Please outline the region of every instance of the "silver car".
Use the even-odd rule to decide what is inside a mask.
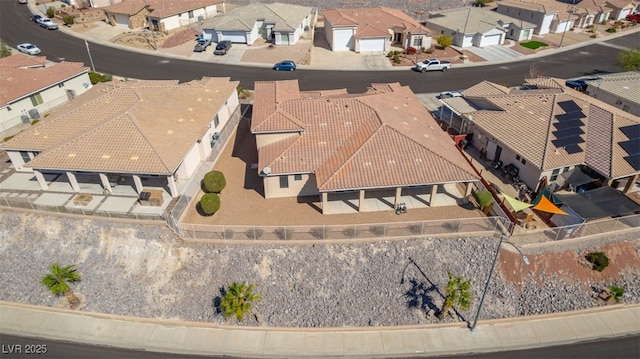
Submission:
[[[41,53],[41,50],[36,46],[32,44],[28,43],[22,43],[24,44],[17,45],[17,47],[18,51],[31,55],[37,55]]]
[[[39,25],[49,30],[54,30],[58,29],[58,24],[54,22],[49,18],[45,17],[38,19],[38,21]]]

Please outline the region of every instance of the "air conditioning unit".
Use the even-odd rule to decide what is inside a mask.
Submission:
[[[212,136],[211,143],[211,147],[214,147],[215,145],[218,141],[221,135],[220,132],[215,132]]]
[[[29,116],[33,119],[39,119],[40,117],[39,111],[38,110],[34,108],[34,109],[29,110]]]

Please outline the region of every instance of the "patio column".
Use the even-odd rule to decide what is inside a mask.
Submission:
[[[438,184],[433,184],[432,187],[429,204],[430,207],[434,207],[436,195],[437,195],[438,188]]]
[[[323,192],[321,195],[322,199],[322,213],[324,214],[327,207],[328,198],[328,194],[327,192]]]
[[[42,190],[46,190],[48,189],[48,185],[43,175],[40,171],[34,170],[34,173],[37,180]]]
[[[628,178],[628,180],[623,190],[623,193],[626,194],[630,191],[633,186],[640,176],[640,174],[636,174]]]
[[[143,190],[143,187],[140,176],[136,175],[132,175],[136,191],[139,195]]]
[[[178,193],[176,185],[174,176],[172,175],[171,175],[167,177],[168,186],[170,193],[170,194],[173,198],[178,197]]]
[[[473,186],[472,187],[472,182],[467,182],[465,188],[464,199],[464,203],[468,203],[469,202],[468,198],[471,194]]]
[[[74,192],[80,192],[80,188],[76,178],[75,174],[71,172],[66,172],[67,177],[72,188]]]
[[[398,203],[400,203],[402,187],[397,187],[396,190],[395,194],[394,205],[396,205],[396,207]]]
[[[108,178],[106,174],[100,173],[99,174],[100,180],[104,190],[109,192],[110,193],[113,191]]]
[[[361,190],[360,189],[359,194],[358,211],[361,212],[364,206],[365,194],[365,190]]]

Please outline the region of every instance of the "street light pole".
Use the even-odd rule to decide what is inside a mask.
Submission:
[[[484,300],[486,296],[492,277],[495,267],[500,251],[501,246],[503,242],[510,244],[519,252],[522,257],[523,262],[527,265],[531,264],[530,263],[527,257],[523,254],[519,248],[512,243],[504,241],[504,235],[500,235],[500,239],[491,268],[489,274],[487,281],[484,288],[475,318],[472,325],[469,329],[473,332],[475,329],[477,324]]]

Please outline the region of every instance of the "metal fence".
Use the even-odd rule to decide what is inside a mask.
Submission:
[[[527,233],[519,234],[515,234],[511,236],[511,240],[519,245],[561,240],[572,238],[578,238],[592,235],[596,235],[631,229],[640,229],[640,214],[636,214],[627,216],[580,224],[536,230],[528,230]]]

